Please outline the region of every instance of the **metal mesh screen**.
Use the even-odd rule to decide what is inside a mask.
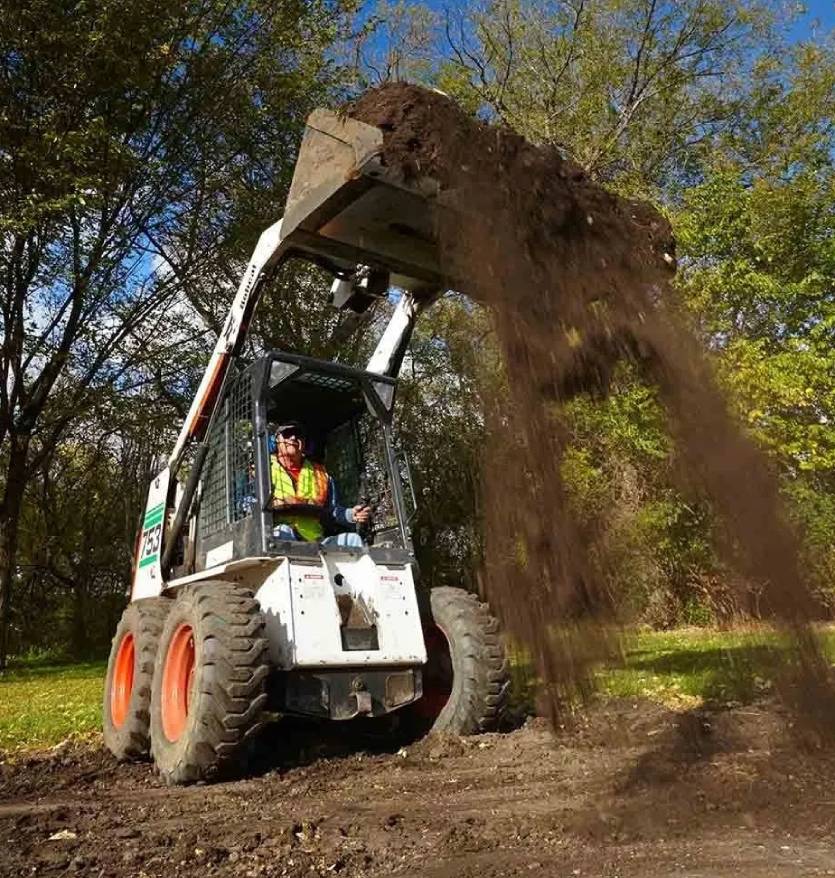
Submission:
[[[366,414],[331,431],[328,437],[325,459],[326,468],[336,483],[340,505],[352,507],[362,499],[369,500],[374,507],[373,531],[380,544],[400,541],[396,512],[386,463],[385,450],[380,424],[375,418]]]
[[[306,383],[321,387],[338,390],[349,391],[355,386],[351,380],[339,376],[308,372],[297,376],[294,380],[300,383]]]
[[[227,497],[227,474],[225,448],[226,444],[225,439],[228,407],[224,402],[224,407],[218,416],[208,438],[209,451],[205,462],[201,485],[199,520],[199,532],[202,538],[210,536],[225,527],[228,520]]]
[[[209,449],[201,482],[201,494],[199,516],[199,532],[203,539],[222,530],[230,522],[238,521],[252,514],[256,502],[251,385],[250,374],[243,374],[232,384],[208,438]]]
[[[374,507],[373,530],[376,536],[386,533],[389,538],[397,527],[397,516],[386,462],[385,449],[382,432],[379,422],[370,416],[362,416],[357,425],[360,444],[362,449],[363,469],[366,490]]]
[[[250,375],[246,374],[235,382],[228,397],[229,473],[230,500],[229,507],[231,521],[238,521],[252,514],[256,501],[252,400]]]
[[[353,506],[358,502],[361,485],[361,455],[355,421],[351,421],[333,430],[328,437],[325,464],[329,474],[334,478],[337,488],[340,505]]]

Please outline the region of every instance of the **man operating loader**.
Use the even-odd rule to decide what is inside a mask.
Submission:
[[[284,215],[261,233],[242,277],[202,379],[165,466],[151,480],[138,539],[131,596],[113,640],[102,702],[105,744],[119,760],[152,757],[163,780],[171,784],[211,781],[243,772],[255,736],[271,712],[340,722],[381,719],[399,711],[401,722],[376,726],[392,738],[431,729],[456,735],[495,731],[501,720],[510,682],[499,622],[474,593],[420,581],[411,531],[415,496],[403,451],[394,444],[396,383],[419,315],[452,280],[437,233],[458,213],[440,197],[442,181],[402,173],[400,160],[386,164],[386,130],[322,108],[308,119]],[[255,309],[277,273],[291,259],[305,259],[333,275],[332,303],[342,311],[362,315],[397,292],[398,298],[365,368],[270,349],[249,363],[244,356]],[[342,508],[322,455],[327,443],[329,468],[358,506]],[[380,514],[363,495],[379,490]]]
[[[308,541],[331,545],[361,547],[364,543],[355,529],[367,525],[372,512],[366,505],[357,505],[352,508],[339,506],[335,482],[323,464],[306,456],[307,435],[300,422],[292,421],[278,427],[275,433],[275,453],[271,459],[271,476],[273,492],[274,526],[273,535],[279,539]],[[325,537],[326,527],[343,531],[335,535]]]

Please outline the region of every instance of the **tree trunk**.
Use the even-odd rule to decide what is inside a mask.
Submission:
[[[73,607],[71,641],[71,653],[74,658],[81,659],[87,657],[90,648],[87,620],[87,573],[83,568],[74,575],[73,592]]]
[[[11,606],[13,583],[15,574],[20,516],[28,477],[27,462],[29,438],[12,435],[2,503],[0,507],[0,670],[6,667],[10,643]]]

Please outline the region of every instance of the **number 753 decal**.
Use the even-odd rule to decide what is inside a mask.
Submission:
[[[159,553],[162,530],[162,521],[155,525],[144,532],[139,564],[140,568],[155,561]]]

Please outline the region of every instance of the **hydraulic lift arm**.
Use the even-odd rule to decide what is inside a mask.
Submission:
[[[250,323],[259,299],[263,283],[269,272],[279,267],[289,250],[282,236],[282,221],[279,221],[262,233],[240,284],[224,325],[175,445],[168,460],[168,466],[174,473],[178,469],[189,441],[202,439],[212,418],[223,385],[233,358],[239,355],[247,336]]]

